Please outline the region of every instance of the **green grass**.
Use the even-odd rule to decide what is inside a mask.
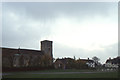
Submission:
[[[25,71],[14,72],[10,72],[15,74],[19,73],[24,74],[25,73],[34,72],[32,73],[37,72],[94,72],[96,70],[85,70],[73,69],[64,69],[66,70],[62,69],[53,69],[49,70],[45,70],[35,71],[29,71],[23,72]],[[7,73],[9,73],[8,71]]]
[[[116,72],[105,72],[91,73],[86,73],[72,74],[66,74],[68,73],[64,74],[27,74],[30,72],[14,72],[14,75],[4,75],[3,78],[118,78],[118,73]],[[48,70],[46,71],[31,71],[34,72],[85,72],[89,70]]]

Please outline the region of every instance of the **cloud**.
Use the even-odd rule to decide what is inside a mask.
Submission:
[[[94,3],[87,2],[83,3],[85,2],[77,2],[71,3],[67,2],[69,3],[62,2],[58,3],[60,2],[52,2],[54,3],[50,2],[47,3],[43,2],[31,2],[33,3],[25,2],[27,3],[19,2],[20,3],[15,2],[13,3],[3,3],[3,9],[5,10],[9,10],[15,12],[20,16],[25,15],[27,19],[28,17],[37,20],[35,19],[42,20],[46,20],[46,19],[48,20],[57,17],[59,15],[64,14],[66,16],[73,16],[73,17],[77,16],[75,17],[82,16],[80,17],[84,16],[88,17],[89,15],[93,16],[98,15],[103,15],[104,17],[109,16],[109,14],[111,10],[111,8],[113,8],[117,6],[117,4],[109,2],[105,3],[106,2],[92,2]],[[113,13],[116,9],[114,11],[112,10]]]
[[[18,2],[20,3],[14,2],[7,3],[7,2],[2,4],[2,27],[2,46],[17,48],[20,46],[22,48],[36,49],[40,50],[40,41],[45,39],[49,39],[54,41],[54,57],[71,56],[76,56],[82,58],[92,57],[93,55],[100,56],[101,59],[106,59],[106,57],[117,55],[117,50],[114,44],[117,44],[117,34],[118,36],[117,28],[118,30],[117,23],[117,12],[117,3],[107,2],[101,2],[97,3],[95,2],[91,3],[81,2],[76,3],[59,2],[61,3],[55,2],[57,3],[49,2],[51,3],[37,2],[39,3],[34,2],[28,3],[30,2]],[[107,56],[102,58],[103,57],[99,54],[104,54]],[[103,46],[105,47],[100,47]]]
[[[55,43],[54,48],[54,54],[55,58],[59,58],[57,57],[58,55],[59,57],[60,58],[65,57],[69,57],[73,58],[75,56],[78,60],[78,58],[85,59],[89,58],[92,59],[92,57],[96,56],[96,57],[100,58],[100,62],[105,63],[105,62],[109,57],[113,58],[117,57],[118,53],[118,43],[113,44],[108,46],[100,46],[104,49],[102,50],[97,50],[89,51],[85,49],[79,48],[75,48],[67,46],[66,46],[62,44]]]
[[[68,18],[64,16],[65,17],[62,17],[58,18],[54,25],[53,24],[54,28],[52,30],[53,36],[53,40],[59,43],[73,47],[78,48],[82,48],[88,50],[102,49],[99,47],[102,45],[110,45],[116,43],[118,39],[118,31],[117,22],[112,22],[112,18],[107,18],[96,16],[98,17],[92,18],[92,20],[88,18],[84,20],[81,22],[76,22],[76,20],[69,18]],[[112,24],[109,24],[110,23]],[[58,27],[55,27],[56,26]]]

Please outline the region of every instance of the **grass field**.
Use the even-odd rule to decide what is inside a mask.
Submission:
[[[7,75],[3,75],[3,78],[118,78],[118,72],[99,72],[87,70],[48,70],[44,71],[34,71],[30,72],[32,71],[24,72],[10,72],[13,74]],[[70,72],[82,72],[80,73],[76,73],[74,74],[75,73],[71,74],[73,73],[69,74],[67,74]],[[59,75],[59,72],[64,72],[68,72],[68,73],[62,74],[60,73]],[[49,74],[38,74],[40,73],[44,73],[42,72],[47,73],[51,73]],[[94,72],[92,73],[83,73],[85,72]],[[54,74],[54,72],[58,72],[57,74]],[[31,73],[35,73],[36,74],[31,74]],[[95,72],[97,73],[94,73]]]

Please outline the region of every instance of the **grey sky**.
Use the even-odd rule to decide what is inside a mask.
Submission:
[[[91,58],[94,56],[100,57],[101,61],[101,62],[105,62],[106,59],[110,57],[116,57],[118,54],[118,22],[117,24],[118,16],[118,9],[117,2],[102,2],[84,2],[70,3],[66,2],[62,3],[57,3],[52,2],[48,3],[37,2],[39,3],[34,2],[28,3],[17,2],[13,3],[9,3],[3,3],[2,10],[3,14],[2,21],[3,25],[2,30],[2,46],[5,47],[18,48],[19,46],[22,48],[39,50],[40,48],[40,41],[46,39],[52,40],[54,45],[54,53],[53,53],[55,58],[60,57],[71,57],[76,56],[76,58]]]

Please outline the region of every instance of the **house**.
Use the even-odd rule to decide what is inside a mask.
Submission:
[[[76,60],[71,58],[64,58],[60,59],[56,59],[55,63],[54,64],[55,68],[58,69],[76,69],[89,68],[94,68],[95,66],[95,64],[93,60],[87,59],[80,59]]]
[[[60,59],[56,59],[55,64],[54,62],[55,69],[69,69],[73,68],[74,64],[74,59],[70,58],[64,58]]]
[[[95,68],[95,62],[92,60],[88,58],[89,59],[78,59],[77,62],[84,65],[87,65],[88,68]]]
[[[65,60],[63,59],[57,59],[54,63],[55,70],[56,69],[65,69],[66,65],[65,64]]]
[[[117,57],[112,59],[110,58],[106,60],[105,67],[109,69],[118,69],[120,65],[120,56]]]
[[[93,60],[89,60],[89,57],[88,60],[87,59],[86,64],[89,65],[87,66],[91,68],[95,68],[95,62]]]

